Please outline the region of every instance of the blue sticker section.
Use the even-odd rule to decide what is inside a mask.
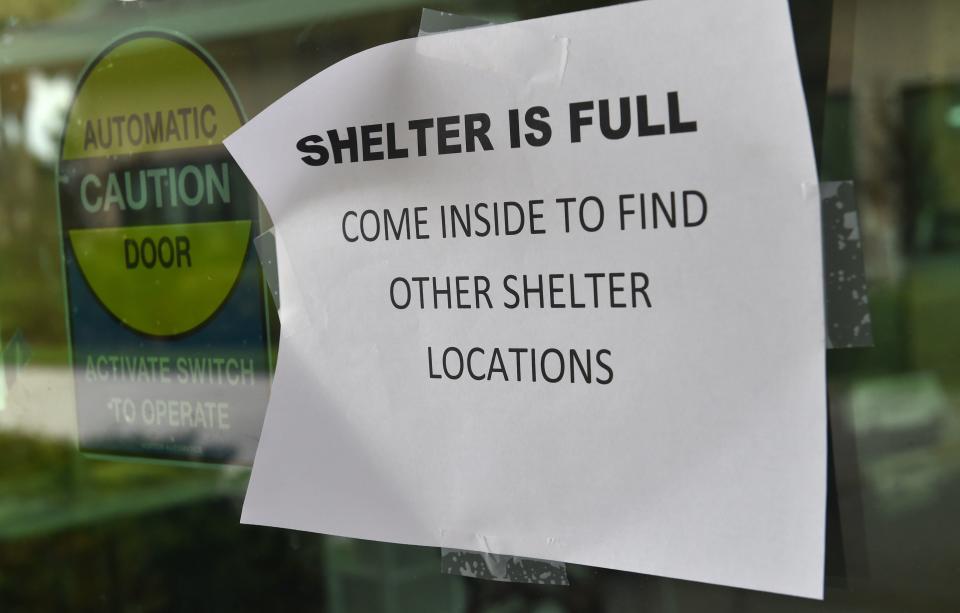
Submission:
[[[82,451],[169,459],[252,465],[269,393],[268,345],[263,288],[255,250],[248,247],[238,282],[215,315],[198,329],[177,337],[159,338],[136,333],[107,312],[92,292],[77,265],[70,241],[64,241],[76,390],[77,421],[80,444]]]

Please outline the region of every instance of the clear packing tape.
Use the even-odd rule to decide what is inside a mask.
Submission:
[[[869,347],[873,345],[872,327],[855,188],[853,181],[820,183],[823,240],[825,317],[827,349]]]

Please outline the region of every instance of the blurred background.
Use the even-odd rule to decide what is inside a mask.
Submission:
[[[94,459],[78,452],[73,380],[69,365],[55,175],[61,132],[80,71],[111,39],[133,28],[151,26],[183,32],[202,45],[229,77],[248,116],[254,115],[295,86],[336,61],[380,43],[418,35],[422,8],[448,11],[484,21],[505,22],[597,6],[587,1],[508,0],[418,3],[405,0],[232,0],[0,0],[0,489],[0,611],[170,611],[493,612],[763,611],[960,611],[960,203],[960,2],[949,0],[791,0],[791,10],[821,181],[854,181],[875,346],[828,351],[831,468],[828,507],[826,600],[819,602],[592,568],[568,566],[569,588],[487,581],[442,574],[437,549],[408,547],[238,525],[247,472],[245,468]]]

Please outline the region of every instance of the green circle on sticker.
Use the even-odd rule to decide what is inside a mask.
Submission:
[[[236,98],[219,69],[197,46],[179,36],[163,32],[135,32],[112,43],[85,69],[67,117],[58,169],[62,223],[78,269],[102,306],[123,324],[145,335],[170,336],[188,333],[213,317],[238,282],[249,248],[256,210],[254,197],[245,182],[221,142],[243,124],[243,118]]]
[[[172,34],[144,32],[125,37],[107,48],[86,70],[68,115],[62,154],[63,160],[187,148],[217,144],[243,124],[232,94],[210,61],[191,43]],[[129,136],[138,136],[137,121],[143,133],[132,142]],[[211,111],[204,112],[205,107],[213,109],[216,121],[211,121]],[[193,112],[181,114],[181,109],[196,110],[196,118]]]

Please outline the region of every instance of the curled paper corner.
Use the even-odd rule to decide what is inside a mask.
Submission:
[[[274,300],[278,313],[281,337],[290,337],[303,328],[301,324],[313,324],[319,316],[325,324],[325,313],[319,311],[311,316],[311,310],[307,307],[292,265],[292,261],[284,245],[281,234],[277,230],[275,226],[254,237],[253,242],[263,272],[264,280]]]
[[[254,237],[253,243],[260,262],[264,280],[274,299],[274,303],[279,310],[280,305],[279,292],[279,276],[277,258],[276,236],[273,227]]]

